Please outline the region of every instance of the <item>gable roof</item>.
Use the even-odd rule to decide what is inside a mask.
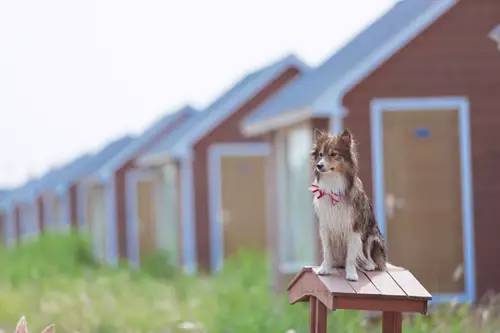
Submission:
[[[134,138],[127,135],[111,142],[95,154],[91,156],[81,158],[57,178],[51,185],[57,192],[64,192],[74,183],[95,172],[100,168],[108,161],[118,154],[133,142]]]
[[[202,137],[208,133],[230,115],[246,102],[253,97],[285,71],[292,67],[294,67],[303,72],[310,68],[294,55],[289,55],[271,64],[253,72],[245,76],[219,97],[200,114],[195,123],[180,139],[165,152],[169,154],[173,157],[181,157],[189,154],[190,148]]]
[[[185,118],[197,112],[195,109],[189,106],[185,106],[176,112],[166,114],[148,128],[137,138],[118,154],[111,159],[100,168],[97,172],[100,178],[106,180],[118,169],[130,160],[135,158],[146,150],[159,139],[166,136],[177,127],[180,122]]]
[[[52,189],[55,191],[57,183],[69,173],[91,157],[87,154],[82,156],[63,166],[50,170],[39,178],[33,179],[28,181],[24,184],[13,190],[6,196],[2,199],[2,205],[5,205],[13,203],[25,203],[33,201],[39,193]]]
[[[248,134],[253,135],[265,132],[274,128],[315,116],[319,117],[330,116],[334,113],[342,116],[343,110],[340,100],[351,88],[368,75],[442,15],[458,1],[456,0],[402,0],[395,4],[390,10],[360,33],[323,63],[315,69],[310,71],[268,100],[244,121],[243,130]]]
[[[92,172],[93,172],[115,154],[121,150],[134,139],[130,136],[125,136],[110,143],[94,155],[87,154],[77,158],[63,166],[50,170],[39,178],[31,180],[16,188],[6,191],[0,191],[0,207],[7,205],[8,203],[23,202],[28,202],[34,199],[40,192],[49,191],[60,192],[65,190],[70,186],[72,182],[76,182]]]
[[[34,194],[34,190],[36,185],[39,181],[39,179],[33,179],[18,187],[11,190],[0,198],[0,208],[4,209],[11,203],[17,201],[22,201],[33,196]]]
[[[139,165],[158,165],[164,163],[168,158],[172,147],[176,145],[180,138],[181,138],[193,128],[206,114],[205,112],[194,112],[180,122],[173,131],[172,131],[165,137],[140,155],[137,160]]]

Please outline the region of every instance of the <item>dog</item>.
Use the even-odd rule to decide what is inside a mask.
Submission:
[[[345,267],[346,279],[352,281],[358,281],[357,267],[365,271],[386,270],[386,250],[385,243],[374,217],[372,204],[364,190],[362,182],[358,176],[358,157],[355,142],[350,130],[345,130],[340,134],[335,136],[328,133],[319,131],[315,132],[315,140],[311,154],[314,171],[314,180],[311,190],[314,196],[313,201],[314,210],[319,222],[319,232],[322,245],[323,260],[317,272],[321,275],[331,274],[336,268]]]
[[[16,326],[15,333],[29,333],[28,329],[27,322],[24,316],[21,318]],[[55,333],[55,327],[54,325],[50,325],[43,330],[42,333]]]

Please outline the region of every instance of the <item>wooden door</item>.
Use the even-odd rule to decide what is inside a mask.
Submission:
[[[155,216],[154,197],[155,185],[153,181],[149,180],[142,180],[137,182],[138,208],[138,220],[139,242],[139,249],[140,257],[142,260],[145,256],[150,255],[156,251],[156,239]]]
[[[384,112],[383,117],[384,148],[385,202],[387,237],[389,249],[389,260],[395,264],[410,269],[432,293],[455,293],[464,291],[464,282],[463,271],[464,267],[461,192],[458,114],[457,110],[426,111],[404,111]]]
[[[264,250],[266,246],[265,175],[265,157],[255,156],[239,157],[221,157],[221,198],[224,251],[225,257],[231,256],[241,249],[253,249]]]

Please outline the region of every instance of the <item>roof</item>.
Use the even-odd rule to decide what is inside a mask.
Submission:
[[[133,142],[134,138],[131,136],[127,135],[111,142],[95,154],[90,156],[85,156],[77,160],[77,163],[75,163],[62,174],[59,175],[52,185],[57,191],[64,191],[74,183],[95,172],[111,159],[125,149]]]
[[[25,200],[33,195],[36,184],[39,182],[39,179],[33,179],[18,187],[13,189],[4,195],[0,199],[0,208],[5,208],[10,202],[20,200],[20,201]]]
[[[334,99],[341,99],[346,92],[375,69],[456,3],[456,0],[404,0],[398,2],[387,12],[355,37],[314,70],[310,71],[280,91],[245,119],[243,126],[246,133],[251,134],[257,134],[272,129],[274,121],[276,128],[283,125],[278,118],[294,120],[317,116],[328,116],[335,112],[342,113],[341,102]]]
[[[168,113],[162,117],[145,130],[144,132],[119,153],[99,168],[97,172],[100,178],[105,179],[130,160],[135,158],[146,150],[159,139],[168,135],[172,131],[176,129],[178,125],[184,118],[188,117],[197,112],[195,109],[189,106],[185,106],[178,111]]]
[[[255,71],[245,76],[219,97],[200,114],[196,122],[175,144],[170,146],[168,150],[162,152],[171,155],[174,157],[180,157],[188,154],[192,145],[209,132],[247,101],[254,96],[276,78],[289,68],[294,67],[304,72],[310,68],[294,55],[289,55],[269,65]]]
[[[164,163],[170,152],[172,147],[176,145],[177,142],[197,124],[206,114],[205,112],[195,112],[184,118],[183,121],[178,124],[175,129],[162,139],[139,156],[138,160],[138,164],[143,165],[158,165]]]
[[[20,186],[5,193],[1,190],[0,195],[0,206],[4,206],[12,202],[26,202],[34,199],[35,196],[44,191],[60,191],[64,190],[72,183],[80,179],[93,172],[114,155],[120,151],[134,139],[130,136],[126,136],[112,142],[106,146],[100,151],[94,155],[86,154],[75,159],[64,166],[50,170],[39,178],[31,180]]]

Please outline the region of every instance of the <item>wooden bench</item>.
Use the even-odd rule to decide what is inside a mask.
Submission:
[[[327,312],[339,309],[382,311],[383,333],[394,333],[402,331],[402,312],[427,314],[428,301],[432,298],[430,294],[408,270],[394,269],[387,271],[362,272],[358,270],[359,280],[355,282],[345,280],[345,271],[341,269],[330,275],[318,275],[315,267],[304,267],[301,272],[297,274],[288,286],[289,301],[291,304],[308,301],[310,309],[310,333],[327,333]]]

